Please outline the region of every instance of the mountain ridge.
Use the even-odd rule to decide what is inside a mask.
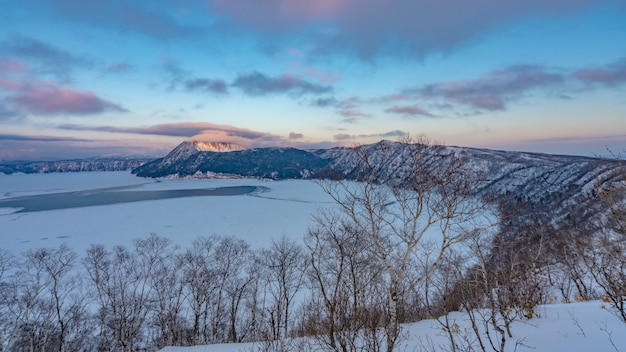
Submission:
[[[320,179],[359,180],[370,173],[373,167],[376,171],[376,182],[395,184],[406,182],[412,171],[412,155],[419,151],[423,152],[429,163],[442,172],[450,167],[453,160],[463,160],[461,176],[475,178],[477,195],[518,201],[531,201],[537,204],[552,204],[559,207],[562,216],[566,216],[568,206],[586,202],[600,185],[617,181],[626,169],[619,161],[592,157],[504,151],[452,146],[409,144],[389,141],[381,141],[377,143],[355,147],[339,147],[324,149],[303,150],[292,148],[260,148],[222,153],[207,151],[196,151],[190,154],[172,153],[134,169],[133,173],[141,177],[206,177],[227,176],[263,178],[277,180],[293,178],[298,179]],[[369,166],[363,164],[363,155],[367,155]]]

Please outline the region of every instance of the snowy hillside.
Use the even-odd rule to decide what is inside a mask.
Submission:
[[[577,352],[620,352],[626,350],[626,325],[608,311],[602,301],[591,301],[566,304],[557,304],[541,306],[539,310],[541,317],[524,322],[515,323],[513,327],[514,335],[506,344],[506,351],[525,351],[548,352],[558,351]],[[405,352],[436,352],[451,351],[450,343],[443,328],[437,320],[432,319],[410,324],[403,325],[402,338],[397,350]],[[220,344],[189,347],[165,347],[159,352],[245,352],[282,351],[291,348],[295,351],[312,351],[319,350],[318,341],[310,337],[286,342],[261,343]],[[455,332],[457,339],[464,342],[462,351],[479,351],[480,348],[469,331],[468,316],[461,313],[453,313],[450,318],[457,324],[458,328]],[[469,339],[469,343],[462,339]]]

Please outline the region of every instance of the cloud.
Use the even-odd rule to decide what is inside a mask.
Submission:
[[[412,99],[412,98],[413,97],[408,94],[402,93],[393,93],[395,94],[390,94],[378,97],[367,99],[367,102],[372,103],[386,103],[400,101],[404,101]]]
[[[28,69],[27,65],[22,62],[18,60],[5,58],[0,58],[0,73],[19,73],[26,72]]]
[[[442,82],[434,83],[406,90],[406,93],[411,93],[428,100],[434,101],[441,100],[443,104],[459,105],[488,111],[505,110],[508,102],[515,100],[534,90],[556,87],[561,87],[565,84],[566,76],[561,73],[552,72],[540,66],[527,65],[523,66],[515,66],[500,70],[496,70],[488,72],[477,79]]]
[[[184,85],[187,90],[194,91],[199,91],[212,93],[219,94],[228,94],[228,85],[223,79],[219,78],[215,79],[203,78],[196,78],[194,79],[189,79],[184,82]]]
[[[625,58],[603,67],[587,68],[578,69],[571,74],[573,78],[587,84],[602,85],[612,87],[617,86],[622,84],[626,84],[626,58]]]
[[[10,109],[2,104],[0,104],[0,121],[3,120],[7,120],[13,118],[18,117],[21,115],[16,111]]]
[[[83,22],[104,27],[119,29],[123,32],[131,31],[155,38],[162,39],[177,39],[195,35],[203,31],[202,27],[191,24],[188,20],[199,13],[206,12],[203,3],[196,1],[177,1],[157,2],[138,0],[130,2],[123,0],[109,0],[105,1],[95,0],[51,0],[43,3],[36,0],[20,0],[24,2],[30,2],[32,6],[42,7],[44,11],[53,11],[71,21]]]
[[[245,74],[240,74],[229,84],[222,78],[218,78],[194,77],[193,73],[183,68],[179,61],[172,57],[166,56],[161,59],[161,67],[167,76],[169,83],[169,89],[174,90],[181,87],[187,91],[196,91],[207,92],[219,95],[229,94],[229,86],[239,90],[244,94],[248,96],[262,96],[276,94],[286,94],[296,98],[305,95],[318,95],[332,92],[332,87],[328,85],[312,83],[300,77],[289,74],[284,74],[273,77],[257,71],[253,71]]]
[[[16,108],[37,115],[51,115],[64,114],[77,115],[96,114],[109,111],[116,112],[128,112],[128,110],[119,105],[106,100],[101,99],[92,92],[85,92],[69,90],[64,88],[52,86],[24,86],[15,94],[4,99]]]
[[[65,81],[69,80],[73,71],[77,68],[88,68],[92,67],[91,61],[83,57],[76,56],[67,51],[52,46],[33,38],[17,34],[13,34],[6,37],[4,41],[0,42],[0,54],[4,54],[25,60],[34,64],[39,74],[50,75],[60,80]]]
[[[312,143],[303,141],[305,136],[301,133],[291,132],[287,137],[283,137],[264,132],[257,131],[226,125],[221,125],[205,122],[184,122],[182,123],[162,124],[144,127],[91,126],[87,125],[67,124],[58,125],[55,127],[61,130],[78,131],[91,131],[132,134],[168,136],[171,137],[180,137],[190,140],[196,140],[208,142],[225,142],[234,143],[248,148],[263,147],[272,147],[281,146],[290,147],[294,146],[310,148],[315,148],[329,145],[328,142],[320,142]]]
[[[348,123],[353,123],[357,122],[359,117],[370,117],[370,115],[365,113],[360,110],[360,106],[364,101],[359,97],[351,97],[341,101],[336,104],[339,114],[344,117],[343,122]]]
[[[132,70],[135,68],[134,65],[129,64],[125,62],[116,62],[111,64],[110,64],[106,67],[105,71],[109,73],[124,73]]]
[[[339,102],[333,97],[329,97],[325,98],[317,98],[312,101],[311,101],[310,105],[316,107],[329,107],[334,106]]]
[[[407,136],[407,132],[399,130],[395,130],[383,133],[369,134],[352,135],[344,133],[334,135],[333,138],[338,141],[356,140],[361,139],[383,138],[396,137],[402,137]]]
[[[190,73],[182,68],[180,62],[176,59],[172,57],[168,56],[163,56],[165,57],[161,57],[161,66],[162,70],[172,77],[177,78],[188,76]]]
[[[184,69],[178,60],[172,57],[166,56],[161,58],[161,68],[166,75],[169,82],[168,89],[175,90],[180,88],[186,91],[190,91],[210,93],[218,95],[225,95],[229,93],[228,84],[224,79],[220,78],[193,77],[192,72]]]
[[[8,134],[0,134],[0,160],[55,160],[81,158],[104,156],[121,155],[149,155],[156,156],[164,154],[174,146],[166,145],[151,145],[144,143],[138,145],[128,141],[118,140],[102,140],[86,139],[63,136],[29,135]]]
[[[267,133],[252,131],[252,130],[225,125],[221,125],[203,122],[182,122],[184,123],[161,124],[145,127],[126,127],[104,126],[92,126],[69,124],[60,125],[56,127],[65,130],[88,131],[93,131],[119,133],[124,133],[167,136],[178,137],[185,137],[187,138],[203,134],[216,133],[222,133],[227,136],[232,137],[237,137],[252,140],[262,139],[268,137]]]
[[[342,108],[339,112],[342,116],[348,118],[343,121],[348,122],[356,122],[355,118],[360,117],[369,117],[370,115],[363,112],[354,108]]]
[[[342,141],[349,140],[355,138],[354,136],[347,134],[337,134],[332,137],[336,140]]]
[[[407,136],[408,133],[404,131],[398,130],[394,130],[385,133],[379,134],[379,136],[384,137],[403,137]]]
[[[302,133],[298,133],[290,132],[288,138],[292,140],[296,140],[304,138],[304,135]]]
[[[434,1],[426,0],[266,0],[208,0],[211,9],[234,26],[242,26],[253,31],[271,34],[292,35],[296,33],[310,33],[312,28],[324,34],[319,35],[315,44],[319,53],[335,53],[340,50],[353,52],[365,59],[371,58],[392,46],[421,55],[448,50],[473,39],[501,24],[516,19],[538,15],[563,16],[582,9],[597,2],[597,0],[560,0],[546,1],[542,0],[508,1],[483,0],[471,1],[449,0]]]
[[[336,72],[311,68],[306,68],[300,72],[305,76],[315,79],[317,82],[322,83],[329,84],[337,82],[342,78],[343,74],[340,72]]]
[[[435,117],[434,115],[428,112],[417,105],[407,106],[400,106],[396,105],[392,107],[385,110],[386,112],[408,116],[416,116]]]
[[[44,136],[40,135],[29,135],[7,134],[0,134],[0,141],[27,141],[50,142],[69,142],[67,141],[76,142],[89,142],[93,140],[82,139],[71,137]]]
[[[138,7],[128,4],[122,7],[118,12],[114,14],[113,20],[117,22],[122,27],[129,28],[149,36],[165,39],[173,39],[192,35],[197,33],[202,29],[196,26],[182,24],[167,15],[168,9],[164,9],[165,11],[158,12],[149,10],[145,7]]]
[[[231,85],[239,89],[245,94],[251,96],[260,96],[272,94],[289,94],[295,96],[300,96],[308,94],[322,94],[332,92],[332,87],[327,85],[322,85],[309,82],[301,78],[287,74],[279,75],[281,76],[271,77],[257,71],[246,74],[241,74],[235,79]]]

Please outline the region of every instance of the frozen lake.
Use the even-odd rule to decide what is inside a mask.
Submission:
[[[123,191],[119,188],[127,188],[125,187],[118,187],[102,189],[26,196],[0,200],[0,209],[5,208],[14,208],[16,213],[42,211],[64,209],[103,205],[111,205],[123,203],[128,203],[152,200],[158,200],[174,198],[182,198],[202,196],[230,196],[248,194],[261,188],[253,186],[232,186],[230,187],[222,187],[210,189],[184,189],[141,191]]]
[[[332,206],[333,203],[316,182],[299,180],[270,182],[253,179],[164,179],[158,180],[139,178],[127,172],[96,172],[84,173],[17,175],[0,175],[0,247],[16,253],[29,249],[57,246],[64,242],[81,253],[92,244],[100,243],[110,247],[114,245],[130,245],[135,238],[143,238],[153,233],[170,238],[175,243],[185,247],[198,237],[213,235],[234,236],[245,240],[256,248],[265,248],[272,239],[285,235],[298,239],[303,237],[311,224],[311,217],[319,207]]]

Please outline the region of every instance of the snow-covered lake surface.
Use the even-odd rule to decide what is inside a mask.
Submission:
[[[250,179],[200,179],[158,180],[139,178],[127,172],[95,172],[85,173],[15,175],[0,175],[0,203],[26,196],[47,195],[70,192],[88,195],[104,192],[129,192],[177,190],[192,190],[247,186],[258,187],[253,193],[233,195],[181,197],[93,206],[89,206],[33,212],[17,212],[21,208],[0,208],[0,242],[2,247],[15,253],[34,248],[53,247],[65,242],[81,254],[92,244],[101,243],[108,246],[131,244],[133,239],[146,237],[151,233],[157,233],[184,247],[200,236],[218,235],[233,236],[244,239],[257,248],[265,247],[272,239],[285,235],[295,238],[303,238],[309,226],[311,217],[319,206],[332,206],[332,201],[315,182],[298,180],[273,182]]]

